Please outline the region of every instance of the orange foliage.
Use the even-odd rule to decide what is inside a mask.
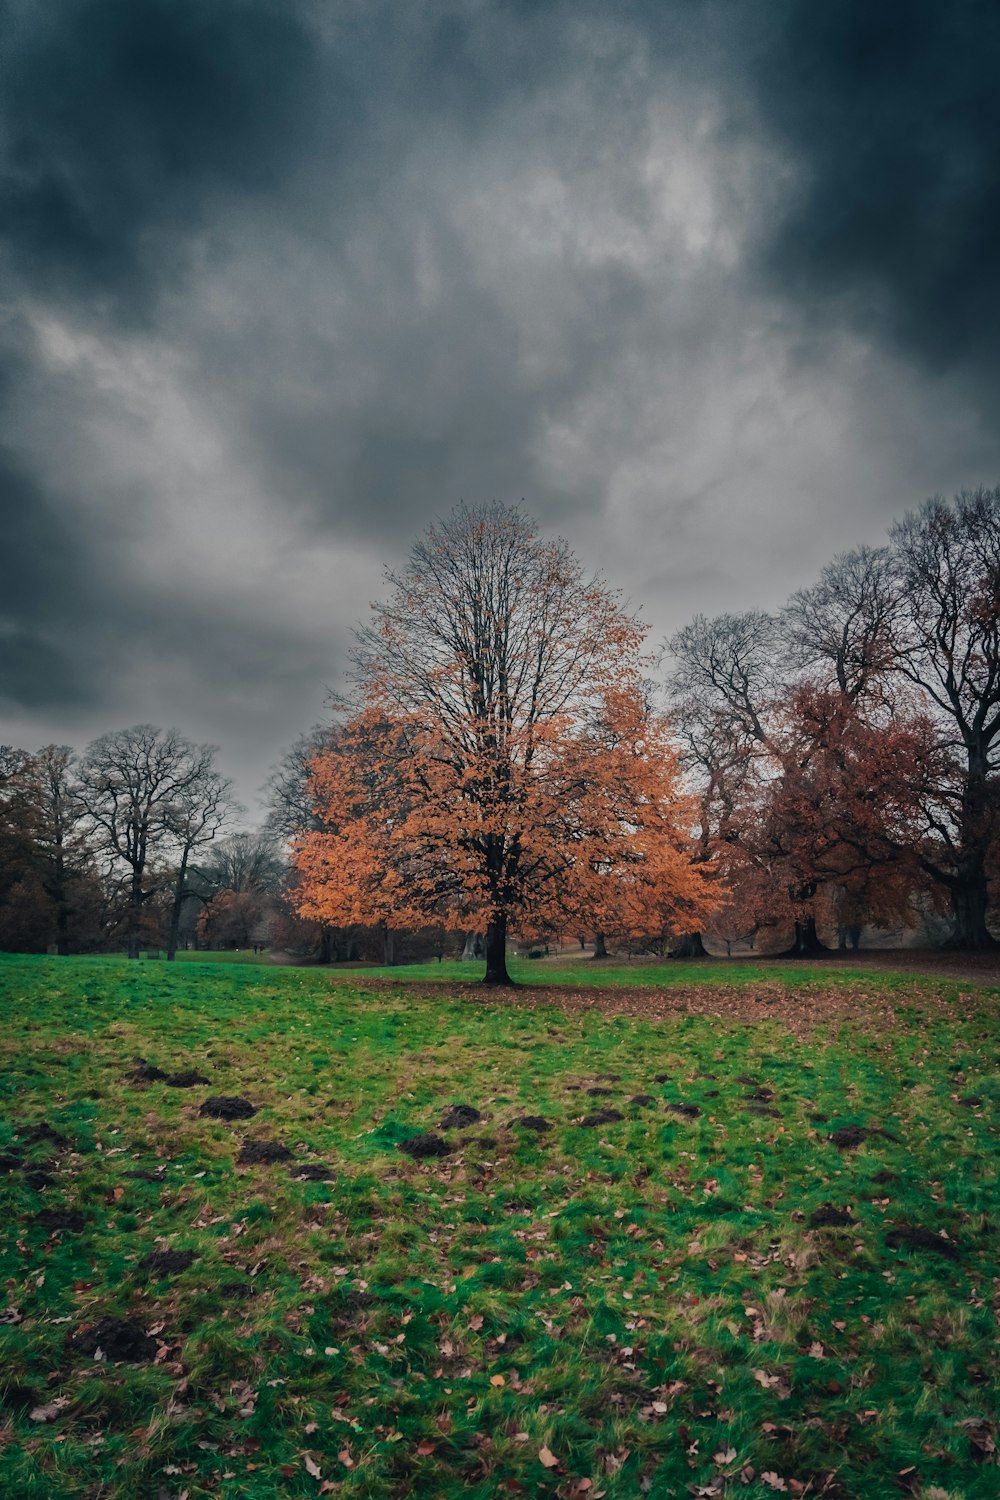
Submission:
[[[303,834],[296,847],[301,914],[332,924],[384,922],[403,926],[439,919],[461,927],[484,926],[502,946],[508,922],[526,932],[573,923],[628,935],[701,920],[715,902],[705,875],[692,864],[686,832],[693,812],[679,792],[679,775],[664,721],[645,701],[641,647],[645,632],[598,581],[587,582],[563,543],[542,543],[520,513],[494,508],[460,512],[417,547],[388,604],[378,607],[376,625],[358,635],[359,701],[334,743],[312,761],[313,795],[326,831]]]

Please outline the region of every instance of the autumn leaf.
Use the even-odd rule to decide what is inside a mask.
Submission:
[[[539,1449],[538,1458],[544,1467],[548,1469],[558,1467],[559,1461],[546,1445]]]
[[[70,1397],[58,1397],[50,1403],[34,1407],[29,1414],[31,1422],[44,1423],[52,1420],[70,1404]]]
[[[318,1464],[313,1460],[309,1454],[303,1454],[303,1463],[308,1473],[314,1478],[318,1479],[322,1477],[322,1473]]]

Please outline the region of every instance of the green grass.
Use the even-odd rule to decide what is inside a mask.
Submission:
[[[15,1167],[0,1178],[0,1494],[27,1500],[221,1496],[231,1500],[320,1495],[488,1500],[509,1494],[588,1497],[809,1494],[878,1500],[1000,1497],[994,1441],[1000,1389],[996,1344],[1000,1020],[991,997],[881,973],[870,982],[883,1007],[799,1037],[783,1025],[683,1013],[668,1018],[527,1007],[406,993],[411,968],[372,988],[362,976],[216,963],[152,964],[0,958],[0,1150]],[[158,1340],[156,1361],[114,1364],[75,1351],[73,1335],[105,1316],[133,1317]],[[481,1125],[442,1132],[457,1149],[443,1159],[417,1163],[395,1149],[461,1100],[482,1110]],[[242,1139],[270,1137],[337,1172],[333,1183],[294,1181],[287,1165],[237,1167]],[[188,1089],[123,1081],[136,1055],[165,1068],[200,1068],[212,1084]],[[886,1246],[886,1230],[905,1223],[947,1233],[959,1258]],[[259,1109],[254,1119],[229,1125],[198,1116],[208,1093],[246,1095]],[[193,1250],[198,1260],[177,1275],[148,1280],[137,1263],[151,1249]],[[892,1134],[840,1152],[827,1137],[842,1124],[880,1125]],[[770,1086],[780,1118],[751,1113],[743,1072]],[[824,1203],[853,1209],[850,1228],[810,1228],[810,1215]],[[601,982],[653,983],[650,970],[592,966]],[[77,1209],[83,1229],[51,1229],[38,1213]],[[25,1130],[44,1120],[69,1142],[26,1141]],[[625,1118],[589,1129],[579,1117],[605,1105]],[[554,1128],[538,1136],[514,1123],[522,1114],[544,1115]],[[162,1166],[162,1184],[126,1175]],[[680,1101],[700,1108],[690,1120],[667,1108]],[[560,982],[534,962],[529,977]]]
[[[915,977],[906,971],[871,970],[803,965],[799,963],[713,959],[690,962],[679,961],[595,962],[585,958],[563,962],[508,958],[508,971],[516,984],[580,987],[601,986],[670,989],[707,985],[740,986],[777,983],[797,990],[807,985],[855,986],[860,978],[876,991],[911,988]],[[483,961],[444,960],[389,967],[373,966],[350,971],[353,978],[378,977],[403,983],[415,980],[464,985],[482,981],[485,965]],[[212,955],[224,960],[224,954]]]

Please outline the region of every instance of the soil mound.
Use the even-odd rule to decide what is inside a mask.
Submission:
[[[77,1352],[92,1358],[101,1352],[109,1363],[140,1363],[154,1359],[157,1351],[157,1341],[148,1335],[141,1325],[132,1320],[111,1317],[102,1319],[77,1333],[70,1341],[72,1348]]]
[[[624,1118],[620,1112],[612,1109],[603,1109],[582,1118],[581,1125],[588,1127],[595,1127],[606,1124],[619,1122]]]
[[[474,1106],[463,1103],[453,1105],[440,1122],[440,1129],[465,1129],[481,1121],[482,1115]]]
[[[155,1279],[181,1273],[195,1263],[198,1257],[194,1251],[163,1250],[148,1253],[138,1262],[137,1271],[148,1273],[151,1279]]]
[[[809,1223],[811,1228],[830,1227],[844,1227],[855,1224],[855,1220],[849,1210],[826,1203],[817,1208],[810,1216]]]
[[[62,1230],[78,1233],[84,1229],[86,1222],[86,1217],[80,1210],[51,1208],[41,1210],[36,1216],[36,1221],[49,1231]]]
[[[415,1159],[438,1158],[448,1155],[453,1148],[444,1140],[434,1132],[416,1136],[399,1143],[397,1149]]]
[[[260,1139],[245,1142],[237,1158],[237,1165],[256,1164],[264,1164],[268,1165],[293,1159],[293,1152],[276,1140]]]
[[[902,1224],[888,1232],[885,1238],[885,1245],[891,1249],[908,1249],[932,1251],[952,1260],[958,1260],[959,1256],[958,1248],[952,1241],[944,1239],[938,1234],[923,1227]]]
[[[247,1099],[236,1096],[210,1096],[202,1104],[199,1110],[200,1116],[228,1121],[246,1119],[256,1115],[257,1109]]]

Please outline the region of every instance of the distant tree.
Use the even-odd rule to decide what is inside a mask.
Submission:
[[[987,925],[991,854],[1000,826],[1000,488],[959,493],[951,503],[938,496],[891,527],[891,560],[896,587],[893,632],[895,670],[924,693],[937,727],[944,770],[922,805],[926,836],[921,857],[924,870],[949,893],[952,918],[951,946],[964,949],[990,949],[997,945]]]
[[[199,851],[212,844],[240,808],[233,796],[231,782],[223,777],[208,764],[204,764],[201,773],[179,788],[166,813],[164,829],[174,846],[174,868],[170,911],[167,928],[167,959],[171,961],[176,958],[182,914],[185,902],[198,897],[198,891],[191,884],[192,863]],[[201,747],[202,754],[208,747]]]
[[[298,737],[284,753],[272,770],[265,787],[269,807],[265,831],[275,839],[289,841],[306,831],[321,831],[323,821],[314,804],[311,780],[313,758],[328,749],[336,731],[332,725],[316,725]]]
[[[587,579],[564,541],[544,542],[519,510],[491,505],[457,511],[418,541],[402,573],[388,575],[389,599],[375,608],[375,622],[358,632],[353,657],[358,695],[335,744],[314,758],[312,790],[328,829],[304,834],[296,845],[303,914],[330,921],[447,921],[462,928],[486,927],[486,983],[510,984],[505,951],[510,926],[551,921],[557,912],[601,911],[625,925],[710,908],[713,897],[685,851],[683,807],[664,726],[644,700],[643,630],[599,579]]]
[[[278,892],[286,872],[286,863],[270,830],[257,832],[242,832],[234,834],[219,843],[203,866],[203,877],[212,890],[240,893],[252,892],[274,894]]]
[[[95,849],[107,862],[110,875],[119,877],[124,897],[124,915],[128,957],[138,959],[141,945],[141,919],[145,905],[171,881],[171,866],[184,837],[183,829],[189,809],[196,808],[204,792],[210,804],[214,796],[214,746],[195,745],[173,730],[162,730],[150,725],[139,725],[102,736],[87,747],[79,765],[78,796]]]
[[[781,614],[779,622],[780,637],[788,648],[786,668],[799,669],[813,684],[838,693],[861,710],[871,701],[883,705],[891,686],[894,663],[893,623],[897,594],[889,548],[865,548],[837,555],[822,571],[816,585],[794,592]]]
[[[2,745],[0,749],[0,907],[7,900],[10,891],[34,871],[37,815],[31,783],[31,757],[27,752],[12,746]]]

